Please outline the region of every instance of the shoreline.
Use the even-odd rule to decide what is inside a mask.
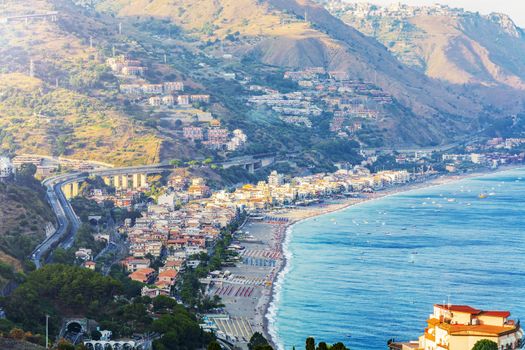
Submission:
[[[494,170],[490,169],[463,174],[447,174],[422,180],[423,181],[394,186],[375,192],[364,197],[346,199],[328,200],[328,203],[315,204],[315,205],[291,209],[286,214],[291,214],[291,219],[287,222],[282,239],[279,243],[279,247],[282,253],[282,257],[279,263],[279,267],[274,276],[268,300],[264,303],[262,316],[263,334],[274,349],[280,350],[270,328],[270,312],[272,308],[278,309],[274,304],[276,300],[276,285],[283,285],[287,273],[286,268],[289,267],[289,259],[284,249],[288,239],[290,239],[295,225],[301,222],[320,216],[341,211],[346,210],[353,206],[371,201],[385,198],[397,194],[444,185],[470,178],[478,177],[495,174],[516,169],[524,168],[524,164],[504,166]],[[275,216],[283,215],[280,213]]]

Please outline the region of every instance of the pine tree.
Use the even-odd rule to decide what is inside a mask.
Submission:
[[[315,350],[315,339],[312,337],[308,337],[306,340],[306,345],[305,349],[308,350]]]

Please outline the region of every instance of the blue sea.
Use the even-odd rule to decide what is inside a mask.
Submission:
[[[525,318],[525,168],[466,179],[443,185],[410,191],[363,203],[337,212],[300,222],[290,229],[285,244],[288,263],[276,282],[274,303],[269,308],[270,334],[280,349],[304,348],[305,337],[312,336],[317,340],[332,343],[341,341],[353,350],[386,349],[387,340],[416,340],[423,333],[427,318],[436,303],[468,304],[477,308],[510,310],[514,319]],[[487,199],[478,198],[481,193],[487,194]]]

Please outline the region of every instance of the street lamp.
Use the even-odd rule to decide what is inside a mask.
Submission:
[[[49,326],[49,320],[50,316],[46,314],[46,349],[50,348],[49,347],[49,340],[48,342],[49,334],[48,328]]]

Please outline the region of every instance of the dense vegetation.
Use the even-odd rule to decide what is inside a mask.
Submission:
[[[487,339],[484,339],[477,341],[472,349],[473,350],[497,350],[498,348],[498,344],[495,342],[491,340]]]
[[[82,224],[78,230],[75,235],[74,241],[71,247],[67,249],[61,248],[60,247],[55,249],[52,256],[53,263],[67,264],[71,264],[75,263],[75,252],[80,248],[84,248],[91,249],[94,257],[104,248],[106,244],[102,241],[96,241],[93,236],[94,232],[92,228],[87,224]]]
[[[308,337],[306,340],[305,350],[348,350],[344,344],[340,342],[330,345],[324,342],[319,342],[316,347],[315,339],[312,337]]]
[[[163,335],[161,339],[154,342],[154,348],[157,350],[186,350],[199,349],[214,339],[210,333],[206,333],[200,328],[196,318],[180,305],[171,299],[163,297],[158,297],[159,301],[154,305],[159,311],[159,304],[166,305],[162,307],[163,314],[152,323],[151,327],[153,331]]]
[[[112,330],[115,337],[123,337],[138,333],[155,332],[162,336],[155,343],[155,349],[192,349],[201,348],[209,343],[214,337],[202,331],[196,318],[173,299],[162,296],[153,299],[139,296],[140,288],[130,288],[134,281],[127,285],[112,277],[107,277],[85,268],[59,264],[51,264],[31,273],[18,289],[1,303],[5,310],[9,321],[3,322],[0,326],[7,331],[16,326],[36,334],[44,334],[45,314],[50,315],[50,334],[57,334],[63,318],[70,316],[81,316],[96,320],[102,328]]]
[[[305,344],[305,350],[349,350],[343,343],[339,342],[331,345],[324,342],[319,342],[316,347],[315,339],[312,337],[307,337]],[[255,332],[251,338],[248,344],[248,350],[272,350],[273,348],[261,333]],[[295,346],[293,349],[295,350]]]
[[[45,197],[45,190],[33,176],[36,170],[34,165],[24,165],[18,172],[16,177],[5,182],[0,182],[0,200],[2,204],[0,211],[2,222],[0,226],[0,260],[13,266],[18,270],[22,268],[31,269],[31,264],[27,259],[36,245],[45,237],[45,228],[47,223],[54,223],[55,219]]]
[[[67,315],[84,315],[95,318],[99,314],[101,309],[108,307],[113,301],[113,297],[121,292],[121,286],[119,282],[111,278],[105,277],[88,269],[59,264],[47,265],[40,269],[29,274],[25,282],[16,289],[13,294],[6,299],[4,307],[10,320],[20,325],[23,329],[41,333],[45,324],[45,314],[49,315],[56,322],[52,322],[52,329],[58,332],[58,320]]]

